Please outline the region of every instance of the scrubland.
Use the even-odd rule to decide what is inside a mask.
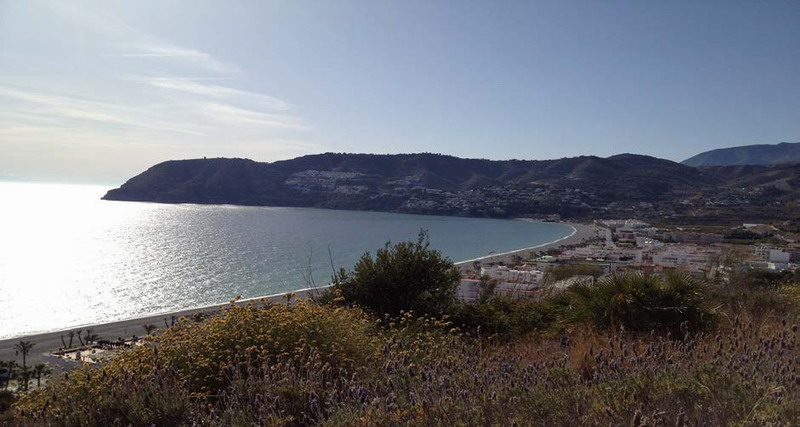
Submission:
[[[106,365],[77,368],[20,397],[5,415],[6,423],[22,425],[625,425],[796,425],[800,416],[799,335],[800,286],[791,278],[740,273],[725,282],[711,283],[679,274],[655,275],[638,273],[601,279],[595,286],[578,286],[534,300],[507,300],[487,295],[476,303],[432,304],[425,289],[418,289],[424,311],[416,311],[411,297],[407,308],[388,314],[376,310],[369,300],[385,295],[379,292],[355,302],[355,281],[372,279],[398,266],[440,262],[421,241],[400,251],[389,246],[361,271],[339,272],[334,291],[321,300],[258,307],[232,305],[221,314],[199,321],[187,318],[137,348],[124,353]],[[448,269],[419,269],[411,276],[437,270],[444,282],[417,277],[444,293],[453,286]],[[387,308],[385,298],[377,306]]]

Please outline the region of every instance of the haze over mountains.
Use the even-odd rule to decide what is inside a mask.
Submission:
[[[539,161],[465,159],[431,153],[388,155],[326,153],[270,163],[224,158],[169,161],[154,166],[105,195],[106,200],[306,207],[486,217],[537,217],[555,215],[564,218],[583,218],[611,216],[628,216],[696,222],[758,218],[795,219],[800,192],[800,165],[721,166],[698,168],[654,157],[626,154],[604,158],[588,156]]]
[[[733,147],[713,150],[701,153],[683,161],[682,164],[695,167],[708,166],[743,165],[765,165],[796,162],[800,162],[800,142],[796,143],[789,143],[786,142],[778,144],[764,144]]]

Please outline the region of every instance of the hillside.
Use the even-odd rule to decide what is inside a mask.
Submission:
[[[716,175],[720,180],[724,180],[730,187],[750,188],[752,189],[761,188],[767,188],[771,187],[785,192],[789,195],[796,196],[800,196],[800,165],[794,164],[780,164],[776,165],[752,165],[722,166],[703,168],[704,172]]]
[[[703,222],[707,219],[735,222],[750,219],[795,219],[800,165],[695,168],[653,157],[625,154],[603,158],[588,156],[543,161],[466,159],[434,154],[379,155],[326,153],[270,163],[261,163],[246,159],[226,158],[169,161],[156,165],[105,195],[105,200],[149,201],[153,202],[308,207],[482,217],[538,217],[556,215],[566,219],[617,216],[652,218],[690,222]]]
[[[699,169],[704,173],[716,178],[721,185],[711,191],[703,191],[690,203],[691,209],[683,213],[681,220],[687,223],[733,223],[744,220],[759,222],[774,220],[790,221],[800,225],[800,163],[774,165],[748,165],[705,167]]]
[[[751,145],[712,150],[702,153],[683,161],[682,164],[695,167],[710,166],[745,165],[765,165],[796,162],[800,162],[800,142],[796,143],[784,143],[769,145],[771,144]]]
[[[589,156],[542,161],[465,159],[434,154],[375,155],[327,153],[271,163],[260,163],[245,159],[201,159],[164,162],[131,179],[119,188],[108,192],[103,199],[173,203],[196,203],[312,207],[494,217],[559,214],[563,216],[574,216],[599,210],[611,203],[634,204],[666,201],[718,183],[717,177],[677,163],[651,157],[626,154],[603,158]]]

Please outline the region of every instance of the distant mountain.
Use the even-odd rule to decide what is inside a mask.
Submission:
[[[753,165],[721,166],[704,168],[705,172],[717,176],[724,181],[727,187],[745,189],[751,192],[767,190],[780,192],[787,199],[794,199],[800,201],[800,164],[793,163],[774,165]]]
[[[103,199],[171,203],[225,204],[266,206],[309,207],[482,217],[539,217],[555,215],[564,218],[634,217],[702,223],[706,217],[734,221],[773,218],[795,218],[800,191],[800,165],[766,166],[735,166],[696,168],[653,157],[625,154],[604,158],[589,156],[540,161],[467,159],[429,153],[392,155],[346,154],[326,153],[270,163],[261,163],[246,159],[224,158],[169,161],[156,165],[105,195]]]
[[[378,155],[326,153],[271,163],[259,163],[251,160],[222,158],[169,161],[156,165],[105,195],[106,200],[311,207],[494,217],[555,214],[571,216],[594,211],[612,202],[629,204],[668,200],[681,194],[693,192],[697,186],[717,184],[716,177],[677,163],[651,157],[626,154],[603,158],[589,156],[542,161],[465,159],[437,154]]]
[[[712,166],[743,165],[765,165],[796,162],[800,162],[800,142],[796,143],[784,143],[772,145],[767,144],[743,146],[712,150],[697,155],[683,161],[682,164],[695,167]]]

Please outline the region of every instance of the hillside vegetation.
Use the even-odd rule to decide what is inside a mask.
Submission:
[[[434,316],[404,310],[384,315],[378,310],[385,301],[344,280],[317,302],[305,301],[293,305],[235,306],[205,320],[184,319],[163,334],[101,366],[87,366],[56,379],[22,397],[6,417],[21,425],[484,425],[790,425],[800,418],[799,336],[800,288],[793,277],[734,276],[730,283],[707,283],[679,275],[657,276],[638,274],[603,278],[597,286],[579,286],[535,300],[509,300],[488,296],[477,302],[436,307]],[[366,287],[413,271],[420,258],[440,261],[421,240],[389,247],[342,275]],[[446,268],[425,276],[427,281],[404,304],[428,307],[426,289],[440,289],[452,281]]]
[[[309,207],[482,217],[533,217],[552,215],[571,218],[619,216],[695,222],[710,218],[719,223],[777,219],[797,219],[797,181],[800,165],[783,166],[778,169],[761,168],[695,168],[653,157],[625,154],[604,158],[589,156],[540,161],[466,159],[429,153],[390,155],[347,154],[327,153],[271,163],[260,163],[245,159],[204,159],[169,161],[156,165],[105,195],[104,199],[173,203],[235,204],[243,205]],[[742,209],[731,210],[732,204]],[[720,212],[729,217],[720,219]]]

